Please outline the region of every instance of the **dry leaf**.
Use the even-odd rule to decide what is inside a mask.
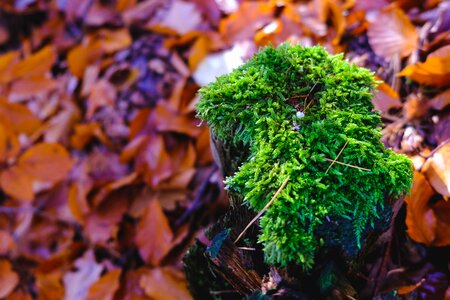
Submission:
[[[140,282],[141,287],[149,297],[154,300],[190,300],[192,298],[187,288],[184,275],[179,271],[171,267],[164,267],[160,268],[156,268],[149,270],[142,275]]]
[[[17,285],[19,281],[19,277],[16,272],[12,269],[12,265],[11,264],[8,260],[4,259],[0,259],[0,298],[4,298],[7,296],[14,290]]]
[[[140,253],[141,257],[152,266],[158,266],[161,261],[171,248],[173,239],[173,234],[166,217],[158,201],[153,200],[149,202],[144,215],[137,226],[137,231],[135,241]]]
[[[15,51],[11,51],[4,54],[0,55],[0,83],[4,84],[7,83],[13,79],[12,68],[16,65],[18,60],[19,60],[19,53]]]
[[[30,175],[38,180],[43,181],[57,182],[65,178],[71,169],[73,164],[69,155],[69,154],[65,148],[58,144],[42,143],[31,147],[25,151],[23,155],[19,159],[18,165]]]
[[[190,50],[189,58],[188,60],[189,68],[192,72],[193,71],[197,68],[198,65],[210,51],[210,41],[208,37],[204,36],[200,36],[200,37],[196,39]]]
[[[104,144],[108,146],[112,146],[108,138],[107,138],[99,124],[95,122],[91,123],[81,124],[76,125],[74,129],[75,131],[74,135],[71,136],[70,140],[73,147],[77,149],[82,149],[95,137],[98,139]]]
[[[14,132],[8,126],[4,126],[0,121],[0,163],[4,163],[16,158],[20,150],[20,144]]]
[[[26,77],[32,77],[38,75],[42,75],[48,72],[52,66],[55,62],[56,58],[55,52],[52,46],[47,46],[23,60],[15,65],[12,70],[12,73],[15,78]]]
[[[432,245],[436,236],[435,232],[436,230],[436,217],[428,204],[430,199],[435,193],[432,187],[428,183],[425,177],[421,173],[415,172],[414,177],[413,185],[410,196],[405,196],[405,201],[407,204],[407,215],[406,222],[408,229],[408,233],[411,238],[416,241],[428,245]]]
[[[64,293],[64,288],[61,281],[61,275],[59,270],[49,273],[40,273],[40,272],[36,274],[36,286],[38,290],[38,298],[48,300],[58,300],[63,299]]]
[[[426,61],[422,63],[418,63],[414,65],[411,65],[402,70],[398,75],[401,76],[405,76],[409,77],[413,80],[418,82],[422,84],[440,87],[442,87],[450,84],[450,68],[448,67],[450,64],[450,45],[448,45],[443,47],[428,55]]]
[[[4,191],[6,193],[18,199],[27,200],[32,200],[34,196],[33,187],[33,177],[30,176],[26,170],[19,166],[14,166],[5,170],[0,173],[0,185]]]
[[[30,134],[37,130],[41,123],[37,117],[31,112],[29,108],[21,104],[10,103],[5,99],[0,97],[0,116],[3,122],[7,122],[17,133],[21,133]]]
[[[104,106],[108,106],[113,105],[116,98],[117,94],[116,88],[107,80],[101,79],[93,85],[89,96],[87,100],[88,101],[87,106],[88,106],[86,116],[88,119],[92,118],[96,110]]]
[[[402,103],[399,96],[397,92],[390,87],[389,85],[383,82],[378,85],[377,89],[378,91],[375,96],[372,100],[374,104],[376,110],[380,110],[384,114],[389,114],[390,109],[397,109],[402,107]]]
[[[93,250],[87,250],[83,256],[76,260],[74,264],[76,268],[72,271],[67,273],[63,276],[63,281],[65,289],[64,300],[76,300],[85,299],[88,293],[89,288],[98,280],[103,269],[103,267],[95,261]]]
[[[422,171],[427,178],[432,187],[440,194],[446,197],[450,197],[450,142],[444,145],[429,158],[427,159],[422,168]]]
[[[97,299],[106,300],[113,300],[115,294],[119,287],[119,281],[121,273],[121,269],[117,269],[107,273],[104,275],[96,282],[90,287],[87,295],[86,300],[99,300]]]
[[[14,241],[11,235],[8,231],[4,230],[0,230],[0,256],[5,256],[7,255],[9,251],[11,251],[14,247],[15,246]]]
[[[386,59],[390,59],[398,55],[405,57],[409,55],[417,48],[418,42],[418,33],[406,14],[400,9],[395,6],[390,6],[382,11],[373,21],[369,23],[367,34],[368,36],[370,45],[376,54]]]
[[[166,13],[165,17],[158,23],[158,27],[159,26],[167,27],[176,31],[177,33],[182,34],[195,30],[199,26],[202,21],[202,17],[200,13],[195,4],[179,0],[175,0],[171,5]]]
[[[442,110],[449,105],[450,105],[450,88],[432,98],[428,103],[428,107],[438,111]]]
[[[13,82],[9,95],[9,98],[11,101],[18,102],[25,100],[27,100],[35,95],[48,93],[57,88],[57,82],[54,80],[45,76],[39,75],[35,75],[37,76],[23,78]]]
[[[70,72],[79,78],[83,78],[84,72],[87,66],[90,62],[91,61],[90,54],[90,48],[87,46],[83,45],[79,45],[70,50],[67,56],[67,62]]]

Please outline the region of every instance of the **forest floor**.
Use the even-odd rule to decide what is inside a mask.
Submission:
[[[203,231],[227,209],[222,180],[210,152],[208,128],[194,117],[198,88],[231,70],[253,55],[262,46],[288,41],[308,46],[320,44],[333,53],[343,53],[349,61],[372,70],[380,83],[373,100],[383,119],[383,143],[412,159],[416,170],[412,192],[397,206],[396,219],[389,236],[391,246],[373,263],[379,265],[377,274],[370,274],[376,294],[393,290],[401,299],[450,299],[450,265],[449,261],[450,227],[450,2],[442,0],[356,1],[314,0],[310,1],[164,0],[6,0],[0,2],[0,299],[190,299],[181,260],[188,247],[196,239],[208,244]]]

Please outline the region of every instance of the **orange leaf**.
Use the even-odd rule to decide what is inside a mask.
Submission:
[[[12,73],[15,78],[26,77],[31,77],[37,75],[41,75],[47,73],[50,69],[54,63],[56,59],[56,55],[54,50],[52,46],[48,46],[35,53],[31,55],[24,60],[15,65],[12,70]]]
[[[198,64],[204,59],[209,52],[210,50],[210,43],[209,39],[205,36],[200,36],[195,42],[192,46],[190,50],[189,58],[188,62],[190,70],[193,71],[197,68]]]
[[[32,200],[34,196],[33,187],[33,178],[28,174],[26,170],[18,166],[14,166],[1,172],[0,177],[0,185],[5,192],[6,193],[18,199],[28,200]]]
[[[115,100],[117,92],[116,89],[109,81],[102,79],[95,83],[92,87],[91,92],[88,99],[87,98],[88,103],[88,107],[87,109],[86,116],[89,120],[93,116],[96,110],[104,106],[114,105],[113,104]]]
[[[173,234],[168,221],[158,201],[152,199],[149,203],[144,215],[137,226],[135,241],[142,258],[153,266],[157,266],[164,257],[170,250],[172,246]]]
[[[137,158],[136,165],[143,171],[144,179],[150,186],[154,188],[158,186],[161,182],[169,178],[173,173],[173,165],[171,161],[170,157],[165,148],[165,144],[162,136],[158,135],[153,135],[146,138],[145,143],[140,150]]]
[[[425,278],[422,278],[419,282],[413,285],[411,285],[403,286],[397,289],[397,291],[399,295],[403,295],[408,294],[415,290],[422,285],[422,284],[425,280]]]
[[[436,235],[435,233],[436,229],[436,217],[429,205],[429,200],[435,193],[433,189],[429,184],[426,179],[421,173],[415,172],[414,177],[414,181],[410,196],[405,196],[405,201],[407,204],[407,213],[406,222],[408,229],[408,233],[411,238],[416,241],[428,245],[432,245]]]
[[[9,128],[0,123],[0,163],[4,163],[13,158],[17,155],[20,149],[20,145],[18,140],[16,136],[12,130],[9,130]]]
[[[384,82],[382,82],[377,87],[378,91],[372,101],[373,101],[376,110],[380,110],[383,114],[388,114],[389,110],[395,108],[402,108],[402,103],[399,96],[397,92]]]
[[[98,32],[95,37],[95,42],[91,47],[102,49],[105,53],[110,54],[128,47],[131,45],[132,40],[130,35],[128,29],[124,28],[117,30],[109,30],[103,29]]]
[[[44,273],[38,272],[36,275],[36,286],[38,290],[38,298],[48,300],[58,300],[64,298],[64,288],[61,282],[61,274],[58,270],[50,273]]]
[[[22,100],[26,100],[36,95],[36,94],[47,93],[57,88],[57,82],[54,80],[41,75],[35,75],[37,76],[23,78],[13,82],[9,95],[9,99],[16,102]]]
[[[43,181],[57,182],[65,178],[71,169],[73,164],[69,155],[69,154],[65,148],[58,144],[46,143],[43,143],[30,147],[19,159],[18,165],[30,175],[38,180]]]
[[[14,248],[14,241],[9,232],[5,230],[0,230],[0,256],[2,256],[7,255],[10,250]]]
[[[156,268],[149,270],[142,275],[140,282],[141,287],[143,288],[147,296],[154,300],[188,300],[192,298],[187,288],[186,282],[183,273],[171,267],[163,267],[161,268]]]
[[[12,80],[13,76],[11,71],[13,67],[14,66],[15,66],[19,58],[19,53],[17,52],[8,52],[0,56],[0,83],[7,83]]]
[[[401,76],[406,76],[422,84],[440,87],[450,84],[450,68],[448,67],[450,64],[450,44],[437,50],[429,55],[428,56],[425,62],[409,66],[402,70],[398,75]]]
[[[275,2],[243,2],[236,11],[231,14],[226,18],[221,20],[219,27],[220,32],[228,41],[233,42],[253,37],[256,30],[272,20],[275,7]]]
[[[8,260],[2,259],[0,261],[0,298],[4,298],[10,294],[15,288],[17,285],[19,281],[19,277],[16,272],[12,270],[12,266],[10,262]]]
[[[104,144],[111,147],[111,144],[98,123],[94,122],[93,123],[81,124],[76,125],[74,129],[75,131],[74,135],[71,136],[70,140],[73,147],[80,150],[84,148],[86,144],[90,142],[92,138],[96,137]]]
[[[428,158],[422,168],[422,172],[424,173],[428,180],[431,185],[437,192],[446,197],[450,197],[450,143],[447,143],[437,151],[433,155],[432,157]]]
[[[67,56],[67,62],[70,72],[79,78],[82,78],[85,70],[90,61],[90,50],[88,46],[83,45],[79,45],[70,50]]]
[[[11,125],[14,130],[18,133],[22,133],[29,134],[33,133],[41,124],[40,120],[25,106],[21,104],[14,103],[10,103],[5,99],[0,97],[0,116],[3,121]]]
[[[87,295],[86,300],[95,300],[99,299],[106,300],[112,300],[116,291],[119,287],[119,279],[121,274],[121,270],[117,269],[105,274],[96,282],[90,287]]]
[[[390,59],[396,55],[403,57],[410,55],[417,47],[418,43],[418,33],[406,14],[399,8],[395,6],[389,6],[381,12],[379,16],[374,21],[369,23],[367,35],[368,33],[369,44],[377,55],[385,58]]]

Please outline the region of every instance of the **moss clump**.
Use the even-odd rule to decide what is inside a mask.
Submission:
[[[307,271],[313,266],[315,256],[321,247],[334,246],[341,241],[341,249],[363,245],[366,231],[381,220],[379,214],[384,211],[389,197],[398,197],[409,190],[412,182],[412,165],[406,157],[385,148],[381,141],[381,120],[378,112],[374,111],[371,100],[375,82],[371,72],[346,62],[341,55],[330,55],[321,47],[306,47],[284,44],[276,48],[266,47],[243,65],[200,90],[201,99],[197,106],[198,116],[207,122],[216,137],[229,143],[244,144],[251,152],[237,172],[226,180],[227,188],[243,195],[245,203],[255,210],[260,211],[288,176],[290,180],[278,197],[260,220],[261,232],[259,239],[264,245],[266,262],[284,266],[289,262],[297,262]],[[368,170],[337,164],[330,167],[330,159],[334,159],[342,149],[338,161]],[[323,224],[332,224],[330,238],[324,232]],[[349,231],[338,230],[345,227],[350,229],[352,241],[348,242]]]

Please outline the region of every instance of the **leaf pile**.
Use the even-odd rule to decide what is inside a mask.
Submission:
[[[221,210],[220,181],[210,155],[208,130],[194,118],[197,88],[240,65],[261,46],[289,41],[308,46],[322,44],[331,52],[344,52],[348,60],[375,71],[382,83],[373,104],[382,112],[384,143],[414,160],[416,171],[413,190],[407,200],[406,211],[400,206],[391,234],[389,247],[368,265],[370,295],[396,290],[407,298],[438,299],[449,297],[449,272],[444,249],[449,246],[449,141],[450,137],[449,88],[450,20],[448,2],[436,0],[418,1],[342,1],[320,0],[305,1],[121,0],[112,1],[68,0],[64,1],[5,0],[0,5],[0,299],[190,299],[179,263],[186,248],[196,236],[204,240],[198,229],[213,220]]]

